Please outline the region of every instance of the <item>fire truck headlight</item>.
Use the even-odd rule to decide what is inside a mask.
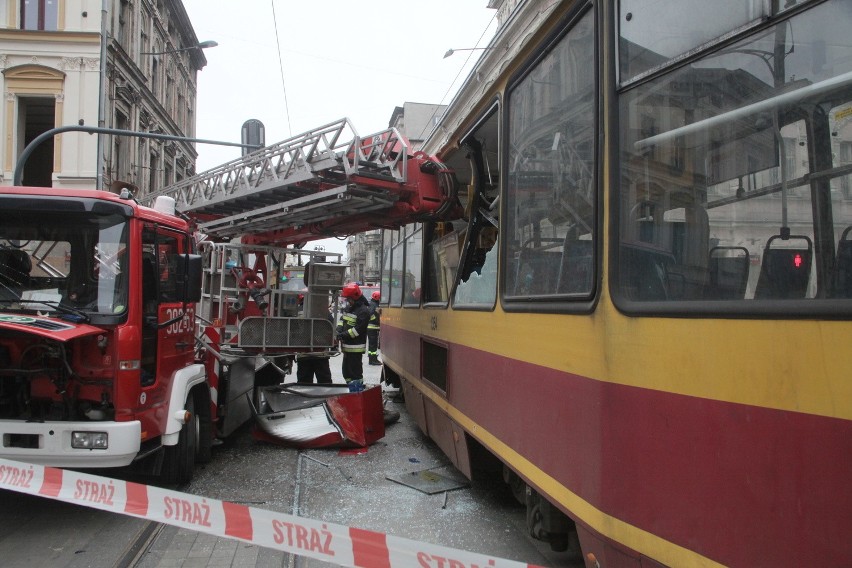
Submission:
[[[108,434],[105,432],[76,431],[72,433],[72,447],[76,449],[108,449]]]

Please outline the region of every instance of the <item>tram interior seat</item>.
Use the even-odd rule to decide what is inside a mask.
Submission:
[[[621,279],[622,289],[631,300],[646,301],[662,301],[670,299],[669,288],[669,267],[674,264],[674,256],[666,252],[632,244],[623,244],[621,248],[621,264],[623,272]]]
[[[561,294],[582,293],[589,293],[593,287],[594,250],[593,241],[589,240],[574,240],[565,243],[559,269],[556,292]]]
[[[704,297],[707,284],[708,271],[709,216],[704,206],[692,203],[685,203],[665,213],[661,229],[670,240],[670,248],[676,262],[668,267],[669,299],[699,300]],[[686,202],[692,196],[682,196],[680,202]],[[671,214],[671,220],[665,217]]]
[[[755,299],[802,299],[806,295],[811,269],[813,247],[811,239],[807,236],[799,235],[790,236],[785,239],[782,235],[775,235],[768,240],[764,249],[761,270],[755,290]],[[772,248],[772,243],[779,240],[789,241],[793,240],[804,241],[807,246],[776,248]]]
[[[750,261],[749,251],[745,247],[729,246],[718,246],[712,248],[709,253],[709,278],[705,294],[706,299],[728,300],[744,298],[749,275]]]
[[[837,298],[852,298],[852,240],[847,240],[847,236],[852,229],[852,225],[844,230],[838,244],[837,248],[836,269],[833,296]]]
[[[530,294],[537,295],[551,293],[556,289],[556,285],[560,263],[561,253],[556,247],[545,247],[538,248],[524,247],[518,253],[514,293],[518,295],[526,295]]]

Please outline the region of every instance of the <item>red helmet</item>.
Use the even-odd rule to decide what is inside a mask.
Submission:
[[[349,299],[356,300],[362,296],[362,293],[359,286],[355,283],[351,283],[344,286],[342,292],[342,297]]]
[[[371,298],[378,301],[381,297],[381,292],[377,290],[371,294]]]

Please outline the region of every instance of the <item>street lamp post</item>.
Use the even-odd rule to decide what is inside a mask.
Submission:
[[[192,46],[176,49],[157,52],[140,52],[140,55],[160,55],[176,53],[198,49],[205,49],[215,47],[219,44],[215,41],[207,40]]]
[[[464,48],[450,49],[444,54],[443,58],[447,58],[453,55],[455,52],[460,51],[484,50],[494,49],[493,47],[476,47],[472,48]]]
[[[102,0],[101,17],[100,50],[99,73],[99,100],[98,107],[97,128],[105,128],[106,94],[106,82],[107,64],[106,60],[107,52],[107,23],[109,12],[108,0]],[[98,134],[96,142],[96,172],[95,187],[100,190],[103,186],[103,169],[104,165],[102,136]]]
[[[246,144],[195,138],[148,132],[140,132],[118,129],[95,127],[88,127],[80,125],[71,125],[48,130],[35,137],[24,149],[16,164],[13,176],[13,185],[18,186],[22,185],[24,167],[29,157],[38,145],[58,134],[74,131],[92,134],[99,134],[120,135],[163,140],[169,140],[240,147],[245,147]],[[258,147],[250,146],[253,150]]]

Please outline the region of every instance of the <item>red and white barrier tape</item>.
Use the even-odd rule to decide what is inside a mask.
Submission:
[[[367,530],[319,521],[135,483],[55,468],[0,459],[0,488],[36,495],[185,528],[221,537],[227,537],[348,567],[379,568],[406,568],[414,566],[425,568],[538,568],[533,565],[425,543]]]

